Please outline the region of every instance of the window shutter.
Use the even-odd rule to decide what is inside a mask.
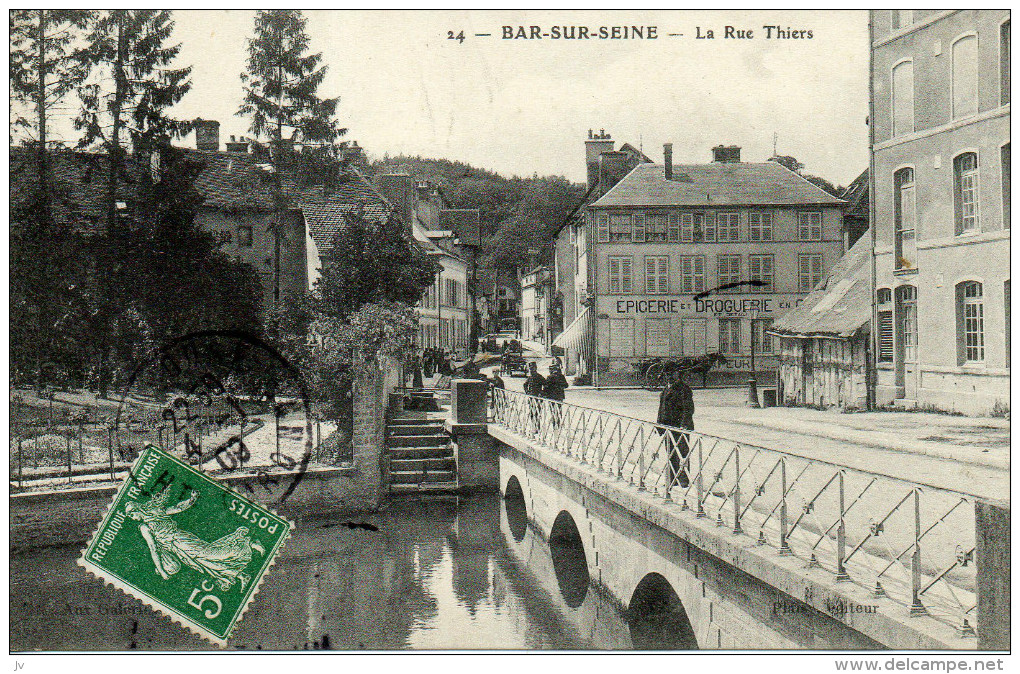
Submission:
[[[704,236],[704,240],[707,241],[713,242],[717,240],[716,233],[716,215],[714,212],[710,212],[705,215]]]
[[[650,256],[645,256],[645,271],[646,287],[645,292],[648,294],[653,294],[656,292],[657,284],[657,276],[656,257]]]
[[[695,292],[703,292],[705,289],[705,256],[696,256],[694,259],[694,276]]]
[[[645,215],[640,213],[633,216],[632,227],[632,240],[635,242],[645,242],[646,238]]]
[[[894,345],[893,336],[893,311],[878,311],[878,362],[892,362]]]
[[[687,242],[693,242],[693,214],[687,213],[682,214],[682,241]]]
[[[598,224],[598,242],[609,242],[609,233],[608,216],[604,215],[599,215],[597,220]]]
[[[666,255],[658,258],[658,293],[663,294],[668,293],[669,278],[668,267],[669,258]]]
[[[680,239],[680,233],[679,214],[674,212],[669,214],[668,229],[668,242],[678,242]]]
[[[620,277],[620,259],[615,257],[609,257],[609,289],[611,293],[619,293],[621,280]]]
[[[621,293],[633,293],[632,258],[627,257],[620,260],[621,278]]]

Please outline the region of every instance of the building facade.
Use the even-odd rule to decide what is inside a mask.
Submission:
[[[821,280],[842,254],[842,202],[776,162],[741,163],[740,148],[717,146],[712,163],[673,165],[671,144],[665,145],[663,164],[640,163],[587,208],[586,231],[587,307],[594,315],[595,384],[632,383],[639,380],[640,361],[652,357],[673,358],[719,352],[728,360],[709,375],[711,383],[741,383],[753,373],[768,384],[778,369],[774,342],[768,332],[774,319],[796,306]]]
[[[874,337],[878,403],[941,408],[979,414],[1009,408],[1010,226],[1010,16],[1009,10],[876,10],[871,13],[872,47],[872,179],[875,284]]]

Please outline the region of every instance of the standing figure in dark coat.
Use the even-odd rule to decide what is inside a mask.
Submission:
[[[541,401],[537,399],[543,396],[545,385],[545,379],[537,370],[536,362],[532,361],[528,363],[528,374],[523,386],[526,394],[532,397],[527,400],[529,408],[529,417],[531,421],[532,432],[538,432],[541,409]]]
[[[423,373],[424,377],[431,378],[434,373],[434,359],[432,349],[425,349],[422,361]]]
[[[676,371],[671,374],[670,384],[661,393],[657,419],[657,423],[674,428],[657,428],[658,432],[667,437],[667,444],[670,486],[677,484],[686,489],[689,485],[687,470],[681,467],[690,450],[689,433],[673,430],[677,428],[687,430],[694,430],[694,411],[693,392],[684,380],[683,371]]]
[[[562,403],[565,398],[565,391],[568,386],[568,382],[562,372],[560,362],[558,358],[554,358],[549,370],[549,374],[545,381],[542,392],[542,396],[550,400],[551,417],[554,425],[558,425],[560,421],[562,409]]]

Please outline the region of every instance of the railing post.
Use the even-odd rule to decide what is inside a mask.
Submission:
[[[23,440],[20,436],[18,439],[18,484],[19,490],[23,485],[23,465],[22,444]]]
[[[639,446],[638,462],[639,464],[639,474],[638,491],[644,491],[645,489],[644,481],[645,469],[645,443],[642,441]],[[622,447],[622,435],[619,442]],[[642,434],[642,440],[643,440],[643,432]]]
[[[788,526],[787,493],[786,456],[781,457],[781,493],[780,516],[780,541],[779,554],[784,556],[793,554],[788,543]]]
[[[111,425],[108,429],[108,453],[110,472],[110,477],[112,482],[115,478],[114,464],[113,451],[113,442],[112,437],[113,429]]]
[[[733,492],[734,519],[733,530],[734,535],[742,533],[742,529],[740,519],[740,474],[740,456],[739,449],[740,445],[737,444],[734,451],[735,461],[735,484]]]
[[[704,468],[703,453],[703,439],[699,437],[698,444],[698,461],[699,467],[697,481],[697,505],[696,518],[703,518],[708,517],[704,509],[704,496],[703,473]]]
[[[926,615],[928,612],[920,600],[921,580],[921,556],[920,539],[922,534],[921,530],[920,513],[920,488],[914,487],[914,509],[915,531],[914,549],[911,566],[912,584],[912,603],[910,609],[910,615],[915,616]]]
[[[617,479],[622,481],[622,476],[623,466],[624,460],[622,447],[622,443],[618,443],[616,452],[617,462]]]
[[[66,445],[66,451],[68,474],[69,483],[73,483],[72,466],[71,448],[70,435],[66,433],[65,437]]]
[[[837,534],[837,572],[835,580],[838,582],[850,581],[850,578],[845,569],[846,549],[845,515],[846,511],[845,504],[845,471],[840,469],[839,474],[839,501],[840,513]]]

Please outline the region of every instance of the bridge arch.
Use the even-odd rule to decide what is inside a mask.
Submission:
[[[527,530],[528,518],[527,504],[521,484],[516,476],[511,475],[507,481],[504,491],[504,507],[510,531],[515,541],[520,542],[524,539]]]
[[[582,604],[587,594],[590,581],[590,576],[582,538],[572,515],[567,510],[562,510],[555,519],[549,537],[549,542],[554,572],[562,595],[566,604],[572,608],[577,608]]]
[[[633,592],[627,611],[627,620],[632,641],[635,648],[641,650],[695,650],[699,648],[692,624],[676,591],[664,576],[653,572],[644,576]]]

